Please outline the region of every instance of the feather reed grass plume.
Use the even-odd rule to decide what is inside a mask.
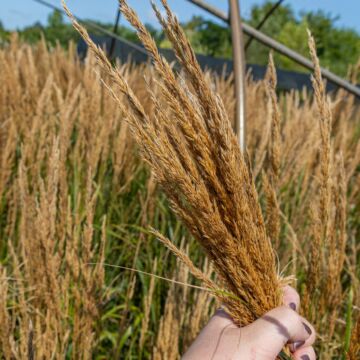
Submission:
[[[152,360],[178,360],[181,353],[185,351],[195,339],[201,329],[208,320],[209,316],[214,310],[215,303],[210,292],[206,291],[198,291],[186,286],[179,286],[179,284],[187,284],[190,280],[190,271],[189,266],[178,257],[174,271],[173,278],[178,284],[173,283],[168,290],[164,307],[164,313],[158,324],[157,338],[154,344]],[[203,272],[210,278],[212,274],[212,270],[206,258],[203,265]],[[188,245],[184,248],[184,238],[180,245],[181,252],[188,257]]]
[[[347,200],[346,196],[347,190],[346,171],[342,152],[340,150],[335,157],[334,144],[332,137],[332,106],[330,97],[326,94],[325,85],[321,77],[319,61],[316,54],[316,48],[314,39],[309,32],[309,42],[310,54],[315,66],[315,70],[312,79],[314,90],[314,97],[318,112],[319,150],[319,161],[317,182],[316,186],[317,192],[311,204],[311,212],[312,226],[308,268],[304,298],[304,307],[308,317],[315,325],[317,329],[322,335],[324,339],[321,345],[321,353],[325,353],[331,356],[334,350],[330,340],[333,336],[338,325],[337,320],[343,313],[342,309],[344,300],[343,283],[343,274],[346,257],[346,250],[347,234],[346,230],[347,214]]]
[[[151,278],[147,295],[144,299],[144,316],[142,320],[141,331],[141,333],[139,343],[141,349],[143,349],[144,344],[148,329],[151,306],[153,300],[153,296],[155,285],[155,277],[151,277]],[[156,273],[157,265],[157,259],[155,259],[152,271],[152,273]]]
[[[98,61],[113,80],[113,84],[109,85],[113,93],[119,89],[127,99],[128,107],[124,108],[123,101],[117,98],[120,107],[127,117],[134,135],[145,159],[151,166],[158,181],[167,195],[176,214],[180,217],[191,233],[201,244],[212,261],[223,286],[230,295],[219,295],[236,322],[243,325],[251,322],[281,303],[281,283],[276,268],[274,252],[267,234],[253,179],[241,152],[220,96],[213,91],[200,68],[193,51],[178,21],[171,11],[166,1],[162,1],[166,14],[165,20],[154,3],[153,8],[157,17],[173,46],[178,60],[182,66],[186,80],[175,74],[170,65],[159,53],[154,41],[136,14],[128,5],[126,1],[120,0],[121,10],[126,18],[136,30],[140,39],[150,55],[159,78],[158,83],[160,94],[156,97],[148,86],[148,90],[153,103],[154,113],[150,115],[146,112],[118,69],[111,66],[103,51],[94,44],[83,27],[75,21],[63,1],[64,7],[76,28],[95,54]]]
[[[278,249],[280,244],[280,229],[281,225],[280,220],[280,211],[278,199],[278,188],[281,166],[281,142],[280,119],[280,113],[276,91],[277,79],[275,66],[272,54],[269,55],[269,63],[266,76],[267,90],[271,111],[271,129],[268,149],[269,163],[270,165],[267,174],[263,173],[263,183],[266,199],[267,231],[274,245],[275,249]]]
[[[114,358],[150,358],[165,327],[161,327],[159,319],[171,316],[181,327],[180,331],[161,345],[165,355],[183,353],[217,307],[213,294],[218,294],[218,301],[231,294],[205,264],[203,251],[169,210],[168,203],[146,165],[139,159],[138,148],[129,133],[130,127],[113,96],[127,104],[115,85],[110,94],[101,82],[110,78],[97,65],[93,53],[89,51],[83,62],[78,59],[73,43],[66,50],[58,46],[51,47],[43,40],[31,45],[24,43],[14,33],[9,44],[0,47],[0,113],[0,346],[0,359],[53,358],[57,359]],[[359,267],[360,154],[359,107],[351,96],[342,92],[326,95],[332,117],[330,178],[329,237],[322,238],[323,222],[314,223],[313,219],[320,219],[320,187],[322,183],[320,155],[322,143],[318,105],[309,91],[278,93],[280,129],[280,170],[277,184],[272,183],[272,164],[268,161],[275,133],[272,106],[269,96],[269,81],[253,81],[248,77],[247,89],[248,127],[248,150],[261,203],[266,212],[267,235],[276,242],[268,215],[277,206],[266,202],[265,183],[266,179],[279,206],[281,221],[281,241],[278,250],[280,267],[285,275],[296,274],[304,312],[317,330],[316,352],[319,359],[343,359],[345,352],[351,360],[359,358]],[[143,80],[144,74],[159,104],[170,119],[176,118],[160,90],[163,82],[152,65],[118,64],[118,69],[152,120],[154,115],[154,103]],[[234,103],[232,77],[226,79],[207,72],[205,82],[222,97],[226,111],[232,116]],[[171,277],[178,282],[171,293],[168,283],[114,267],[107,267],[105,277],[103,262],[154,273],[157,258],[156,274],[162,279]],[[194,89],[184,72],[184,81],[176,77],[187,96],[197,102]],[[310,273],[316,268],[311,263],[311,248],[319,250],[320,273]],[[313,274],[319,279],[319,286],[307,296],[305,288]],[[170,250],[151,239],[156,236],[180,256],[181,260],[168,259]],[[143,230],[147,225],[160,230],[155,235]],[[46,279],[57,291],[55,300]],[[319,246],[314,248],[315,233],[319,235]],[[195,272],[203,282],[201,287],[193,276]],[[170,312],[166,304],[176,301]],[[315,211],[313,218],[309,212],[310,207]],[[128,106],[122,107],[131,116]],[[57,308],[49,313],[48,306]]]
[[[75,60],[70,48],[67,54],[60,48],[49,50],[43,42],[32,47],[25,44],[18,44],[15,36],[9,47],[0,49],[0,66],[8,70],[0,75],[4,87],[0,94],[0,103],[4,110],[0,112],[0,183],[0,217],[7,220],[0,222],[0,320],[2,324],[0,332],[0,359],[11,359],[54,358],[90,359],[95,345],[96,323],[100,320],[99,305],[103,294],[105,245],[107,224],[105,214],[99,217],[96,212],[99,202],[97,181],[103,182],[104,165],[117,151],[120,156],[121,150],[117,143],[122,128],[117,122],[116,105],[98,81],[93,71],[94,59],[87,57],[87,64],[83,66]],[[100,113],[89,107],[91,103],[104,105]],[[116,192],[123,186],[120,170]],[[89,266],[89,261],[98,262],[95,267]],[[106,147],[109,143],[112,147],[112,153]],[[88,136],[93,132],[101,136]]]
[[[347,353],[347,357],[345,357],[349,360],[355,360],[360,358],[360,316],[358,316],[357,320],[352,332],[351,337],[349,349]]]

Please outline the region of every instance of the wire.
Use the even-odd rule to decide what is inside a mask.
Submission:
[[[153,277],[158,279],[167,281],[176,284],[186,286],[192,288],[201,290],[209,292],[215,292],[212,289],[199,286],[178,281],[174,279],[171,279],[154,274],[133,268],[118,265],[114,265],[106,263],[86,263],[89,265],[97,265],[101,264],[105,267],[109,267],[116,268],[133,272]]]

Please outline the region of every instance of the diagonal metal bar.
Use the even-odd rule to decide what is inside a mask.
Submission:
[[[282,44],[245,23],[242,23],[242,30],[248,35],[253,37],[261,43],[273,49],[279,53],[291,59],[295,62],[310,70],[314,70],[314,65],[310,60]],[[346,80],[323,68],[321,68],[321,73],[324,78],[341,88],[345,89],[350,93],[360,98],[360,88],[352,84]],[[202,0],[186,0],[208,12],[227,23],[231,23],[229,17],[225,13],[213,6],[208,4]]]
[[[241,23],[239,0],[229,0],[230,18],[232,41],[232,46],[234,70],[235,88],[235,97],[236,101],[235,112],[235,132],[238,138],[241,151],[245,151],[246,147],[246,116],[245,105],[246,101],[245,86],[245,65],[244,44]]]

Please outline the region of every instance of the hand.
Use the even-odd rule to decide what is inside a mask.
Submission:
[[[288,286],[284,288],[283,305],[268,312],[264,316],[247,326],[240,328],[234,324],[230,316],[226,314],[224,310],[218,310],[198,336],[186,353],[182,359],[187,360],[272,360],[276,359],[283,348],[285,344],[289,344],[290,351],[293,359],[298,360],[315,360],[316,356],[312,345],[315,339],[315,331],[311,324],[297,313],[300,306],[300,299],[298,293],[292,288]]]

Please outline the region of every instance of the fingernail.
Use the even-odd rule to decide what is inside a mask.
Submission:
[[[296,311],[296,304],[294,303],[290,303],[289,306],[292,310]]]
[[[295,350],[299,349],[299,348],[305,344],[305,341],[297,341],[299,342],[295,342],[294,345]]]
[[[310,357],[307,355],[302,355],[301,358],[303,360],[310,360]]]
[[[308,334],[311,335],[312,333],[311,329],[310,328],[307,324],[303,322],[303,325]]]

